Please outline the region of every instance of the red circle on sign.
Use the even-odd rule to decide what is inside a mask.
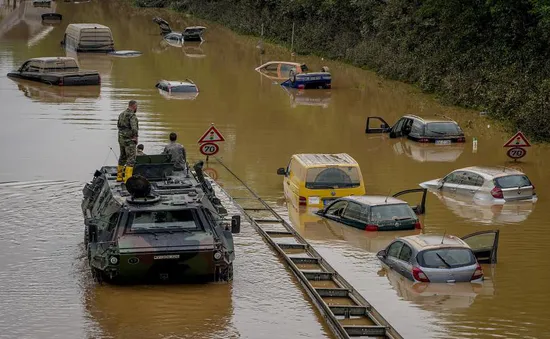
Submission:
[[[202,154],[205,155],[209,156],[214,155],[219,151],[219,147],[217,144],[213,143],[205,143],[201,145],[200,144],[200,149],[199,149]]]
[[[507,152],[507,156],[513,159],[519,159],[525,156],[527,152],[525,149],[518,147],[513,147],[515,148],[510,148]]]

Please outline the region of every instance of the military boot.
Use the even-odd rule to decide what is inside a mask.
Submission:
[[[116,181],[118,182],[122,182],[123,180],[124,166],[118,165],[117,168],[117,176]]]
[[[126,182],[132,175],[133,171],[133,167],[127,166],[125,169],[124,182],[125,184]]]

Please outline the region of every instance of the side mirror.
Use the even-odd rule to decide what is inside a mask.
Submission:
[[[231,233],[240,233],[241,220],[241,216],[239,215],[233,215],[231,221]]]
[[[280,175],[286,175],[286,172],[285,168],[280,168],[277,170],[277,174]]]
[[[386,249],[382,250],[377,253],[377,257],[380,258],[386,258],[387,254],[386,256],[386,250],[384,250]]]

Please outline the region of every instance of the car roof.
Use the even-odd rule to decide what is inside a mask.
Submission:
[[[35,58],[32,58],[28,60],[31,61],[50,61],[54,60],[65,61],[77,61],[73,58],[71,57],[39,57]]]
[[[82,28],[80,29],[96,28],[109,29],[109,27],[101,24],[93,23],[72,23],[74,24],[69,24],[69,26],[73,27]]]
[[[421,234],[419,235],[415,235],[398,238],[405,241],[419,251],[423,250],[449,247],[464,248],[471,248],[463,240],[458,237],[451,235],[447,235]]]
[[[333,166],[350,165],[354,166],[358,165],[357,161],[348,154],[346,153],[339,153],[337,154],[294,154],[293,156],[300,162],[309,167],[317,167],[329,165],[329,166]]]
[[[374,195],[365,195],[363,196],[349,196],[342,199],[344,199],[371,206],[386,205],[405,204],[409,205],[405,201],[390,196]]]
[[[426,116],[422,117],[412,114],[407,114],[402,117],[408,117],[412,118],[417,119],[425,123],[444,123],[442,122],[450,123],[448,122],[457,124],[456,121],[444,116],[436,116],[438,115]]]
[[[166,80],[160,80],[159,83],[165,83],[171,86],[171,87],[178,86],[191,86],[196,87],[195,83],[188,79],[184,81]]]
[[[192,29],[203,29],[203,30],[207,28],[203,26],[188,26],[190,27],[186,27],[185,30]]]
[[[480,175],[486,178],[496,178],[511,175],[526,175],[522,172],[514,169],[501,166],[490,167],[486,166],[469,166],[471,167],[461,168],[454,171],[469,171]]]

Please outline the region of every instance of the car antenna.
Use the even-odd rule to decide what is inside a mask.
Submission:
[[[440,244],[443,244],[444,238],[446,234],[446,228],[443,234],[442,239]]]
[[[387,197],[386,195],[385,203],[387,203],[387,200],[391,191],[391,188],[388,192]]]

